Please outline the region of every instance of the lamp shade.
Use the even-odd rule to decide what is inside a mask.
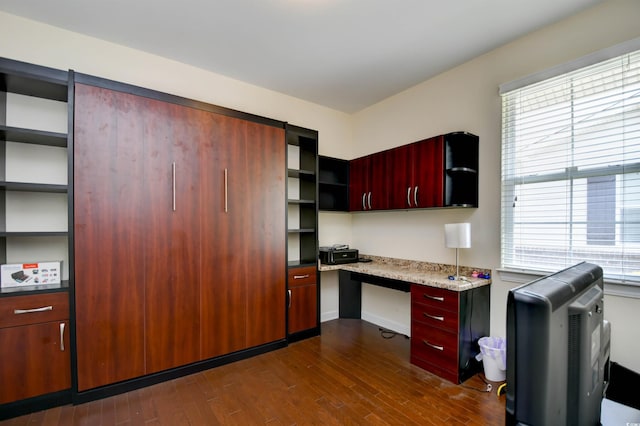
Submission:
[[[445,244],[447,248],[470,248],[471,246],[470,223],[454,223],[452,224],[445,224]]]

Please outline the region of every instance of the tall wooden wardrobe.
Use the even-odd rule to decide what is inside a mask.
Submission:
[[[146,90],[76,74],[74,106],[74,219],[76,346],[77,350],[77,390],[82,392],[278,341],[285,340],[286,249],[285,140],[283,123],[261,118]]]

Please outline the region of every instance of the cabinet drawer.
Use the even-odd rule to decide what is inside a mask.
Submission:
[[[0,298],[0,328],[9,327],[55,321],[65,320],[69,318],[69,306],[68,293],[64,292],[59,292],[55,293],[39,293],[39,294]]]
[[[316,284],[316,266],[310,266],[306,267],[293,268],[288,270],[288,287],[294,287],[304,285]]]
[[[427,305],[444,309],[458,313],[458,292],[439,288],[414,284],[411,287],[411,294],[412,302],[421,303]]]
[[[428,362],[439,366],[444,369],[456,371],[458,364],[458,337],[457,333],[453,333],[439,328],[430,327],[426,325],[413,323],[412,325],[411,346],[411,356],[421,358]]]
[[[440,307],[414,302],[411,306],[411,318],[412,322],[420,322],[432,327],[445,329],[454,333],[458,333],[458,313],[447,310]]]

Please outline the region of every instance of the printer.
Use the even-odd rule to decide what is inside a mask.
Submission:
[[[320,262],[323,264],[333,265],[350,263],[354,263],[358,262],[359,256],[357,249],[350,249],[348,245],[340,244],[336,244],[332,246],[319,247],[319,252]]]

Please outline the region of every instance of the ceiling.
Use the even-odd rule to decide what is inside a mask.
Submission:
[[[1,0],[0,10],[13,14],[190,64],[229,77],[349,113],[353,113],[413,86],[433,76],[539,28],[557,21],[596,4],[602,0],[218,0],[106,0],[98,1],[76,0]]]

